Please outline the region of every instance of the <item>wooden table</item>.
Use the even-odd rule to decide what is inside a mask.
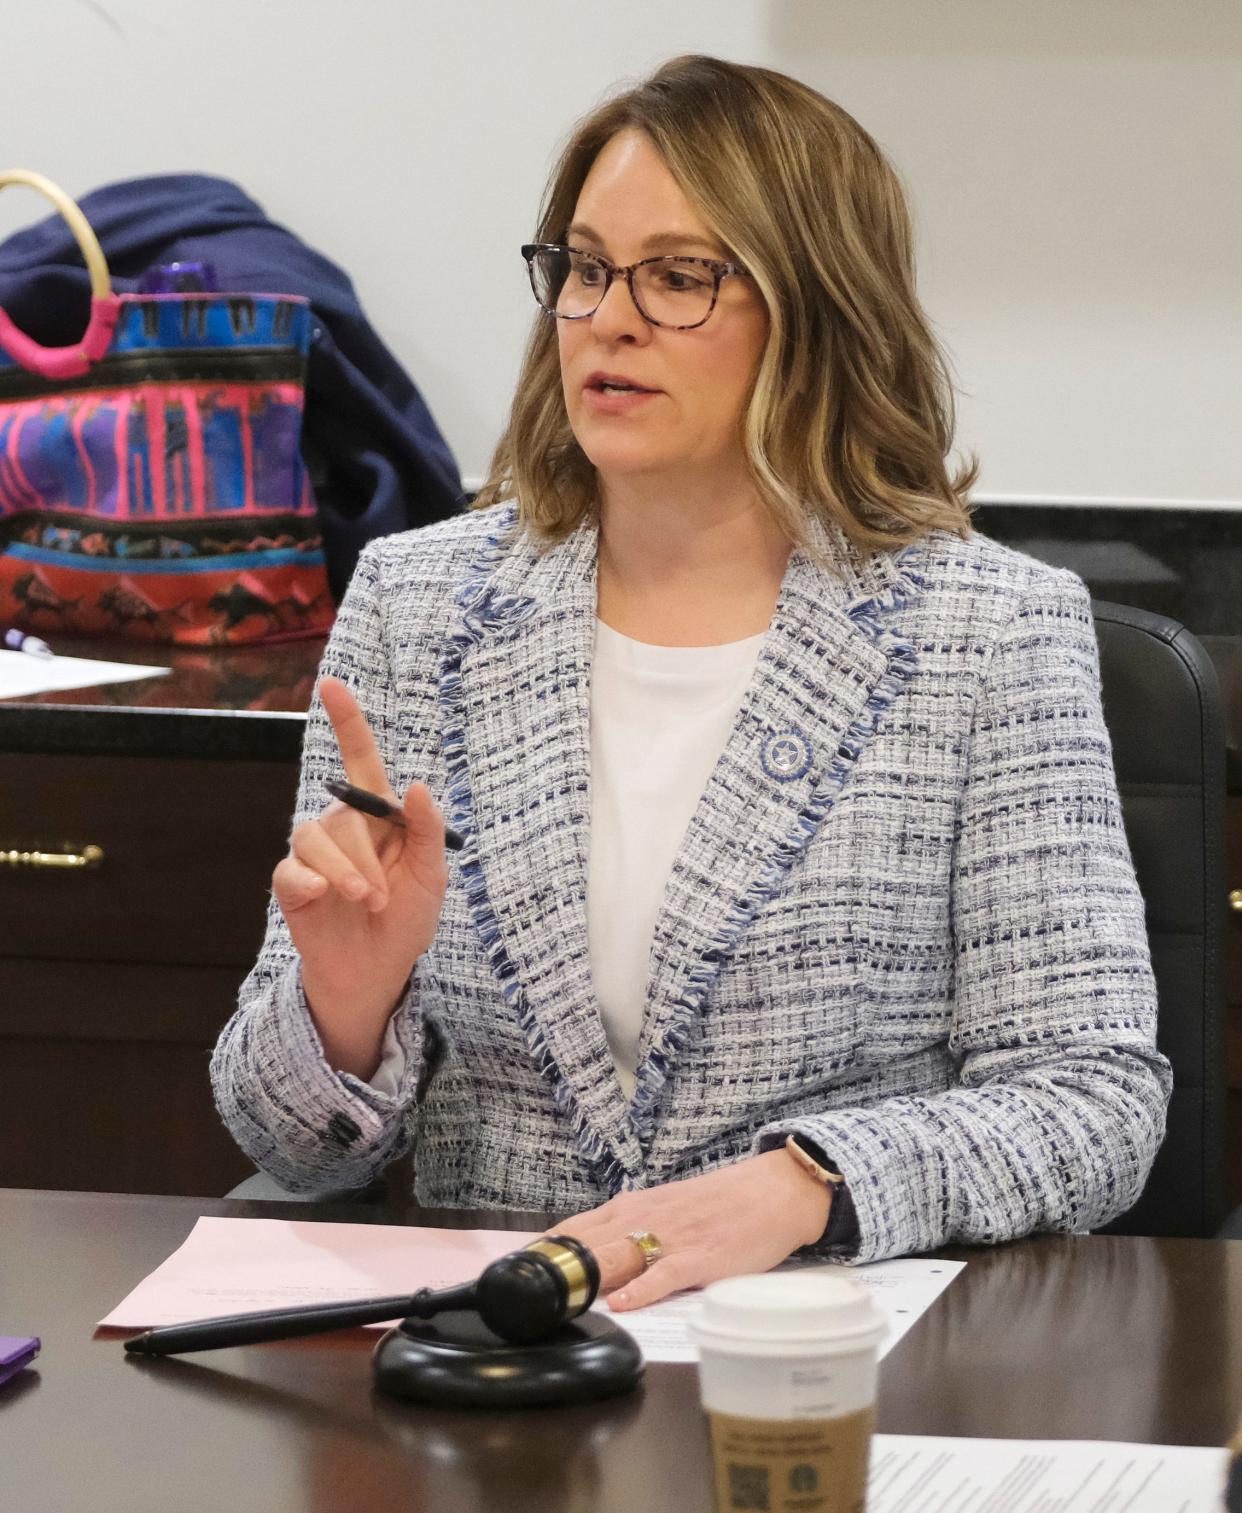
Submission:
[[[0,1390],[0,1506],[28,1513],[346,1513],[485,1509],[516,1513],[709,1513],[708,1448],[693,1367],[652,1366],[640,1393],[591,1406],[490,1414],[405,1407],[372,1394],[368,1358],[375,1336],[358,1332],[147,1363],[125,1358],[117,1335],[93,1337],[94,1323],[183,1240],[200,1214],[538,1228],[541,1216],[256,1203],[0,1189],[0,1333],[39,1333],[45,1346],[36,1371]],[[1242,1406],[1242,1242],[1041,1236],[1006,1248],[949,1251],[970,1264],[882,1364],[878,1424],[883,1431],[971,1436],[1070,1437],[1212,1445],[1228,1439]]]

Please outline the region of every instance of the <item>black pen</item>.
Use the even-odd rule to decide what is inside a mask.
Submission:
[[[386,820],[404,828],[406,823],[402,810],[378,794],[341,781],[332,780],[325,783],[326,790],[339,801],[371,817]],[[464,847],[464,837],[447,825],[445,831],[445,844],[448,849],[458,851]]]

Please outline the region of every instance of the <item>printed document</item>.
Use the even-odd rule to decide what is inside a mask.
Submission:
[[[878,1434],[873,1438],[867,1503],[868,1513],[1220,1513],[1229,1457],[1224,1449],[1086,1441],[1032,1441],[928,1437]]]
[[[879,1348],[880,1360],[886,1355],[965,1266],[964,1262],[905,1258],[846,1268],[808,1260],[790,1261],[776,1271],[823,1269],[870,1289],[888,1321],[888,1331]],[[688,1322],[701,1307],[701,1293],[685,1292],[635,1312],[612,1314],[605,1303],[596,1304],[636,1337],[647,1361],[674,1362],[695,1362],[698,1355],[689,1337]]]

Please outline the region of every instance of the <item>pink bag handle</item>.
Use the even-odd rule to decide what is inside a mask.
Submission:
[[[60,380],[83,376],[107,352],[119,316],[120,300],[112,292],[109,270],[101,246],[85,216],[75,202],[54,183],[41,175],[24,170],[0,171],[0,189],[17,183],[35,189],[49,198],[67,222],[84,257],[90,277],[92,294],[90,319],[82,341],[65,347],[44,347],[20,330],[0,306],[0,347],[22,367],[46,379]]]

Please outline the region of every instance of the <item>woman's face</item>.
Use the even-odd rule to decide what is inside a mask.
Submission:
[[[693,475],[746,473],[740,424],[767,333],[767,316],[761,296],[750,278],[733,276],[722,279],[717,305],[704,325],[686,331],[654,327],[638,313],[624,279],[614,279],[600,307],[589,318],[556,321],[564,396],[572,431],[604,483]],[[566,241],[623,267],[650,256],[672,254],[727,259],[728,251],[698,215],[644,132],[626,130],[613,137],[598,155],[582,187]],[[603,377],[640,388],[638,393],[610,393],[601,387]]]

